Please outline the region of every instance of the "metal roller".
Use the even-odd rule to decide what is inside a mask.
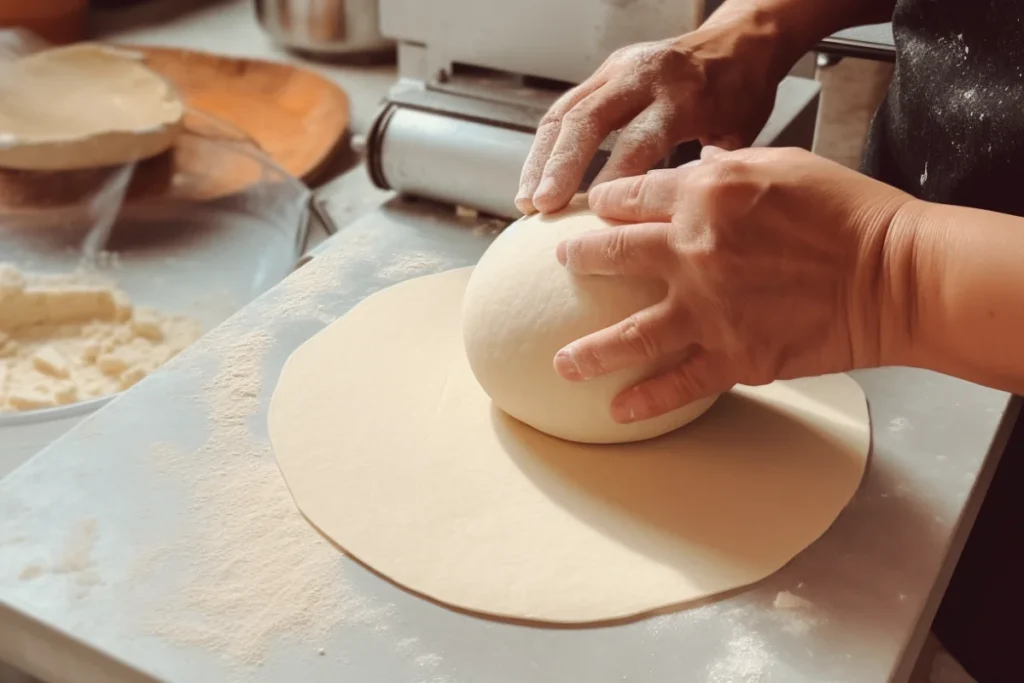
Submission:
[[[448,204],[470,208],[500,218],[515,219],[521,215],[514,203],[521,170],[532,143],[537,123],[545,110],[534,105],[520,106],[426,90],[393,93],[373,123],[366,142],[369,173],[377,187]],[[584,192],[605,162],[617,136],[613,133],[604,143],[585,173],[579,190]],[[689,143],[680,146],[658,166],[675,166],[699,156],[699,144]]]
[[[520,215],[513,202],[519,180],[519,175],[532,143],[532,131],[476,120],[451,112],[435,111],[390,101],[375,121],[367,141],[368,164],[374,183],[380,188],[469,208],[499,217],[512,219]]]

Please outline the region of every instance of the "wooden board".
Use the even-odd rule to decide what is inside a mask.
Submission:
[[[300,179],[311,181],[343,141],[350,118],[348,97],[341,88],[316,73],[281,63],[229,57],[182,49],[132,46],[124,46],[144,54],[147,65],[168,79],[178,90],[186,104],[233,126],[246,134],[283,168]]]
[[[169,195],[176,199],[211,200],[242,190],[265,177],[264,168],[241,150],[258,148],[289,174],[311,183],[345,142],[349,118],[349,102],[344,90],[316,73],[284,64],[231,57],[174,48],[118,46],[142,53],[147,64],[170,81],[194,113],[186,115],[185,128],[188,132],[169,153],[138,163],[128,193],[129,199]],[[108,183],[116,169],[105,168],[79,171],[39,172],[0,170],[0,213],[47,210],[85,203]]]

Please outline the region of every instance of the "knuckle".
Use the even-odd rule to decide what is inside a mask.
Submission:
[[[614,50],[605,61],[604,65],[616,65],[628,61],[633,55],[637,46],[633,45],[628,45]]]
[[[559,144],[551,153],[545,166],[545,170],[549,175],[559,178],[565,174],[571,174],[577,171],[579,166],[585,164],[586,160],[582,151],[576,147],[567,148]]]
[[[615,265],[620,265],[628,260],[628,241],[626,237],[626,230],[620,228],[618,229],[613,229],[603,246],[603,257],[605,261]]]
[[[791,147],[773,148],[773,150],[777,156],[783,159],[790,159],[795,160],[804,159],[813,156],[809,151],[802,148],[789,146]]]
[[[677,81],[683,80],[688,86],[687,90],[691,94],[695,92],[701,93],[709,90],[711,80],[706,62],[695,54],[693,50],[676,47],[672,49],[666,49],[661,55],[663,67],[670,68]]]
[[[641,204],[645,194],[645,178],[641,175],[630,180],[625,192],[624,202],[628,207],[633,207]]]
[[[675,369],[667,375],[666,390],[664,397],[664,409],[667,411],[680,407],[688,402],[688,398],[693,392],[695,384],[686,366],[685,365]]]
[[[744,162],[727,158],[716,158],[712,160],[705,161],[695,168],[696,173],[691,174],[689,192],[712,204],[716,204],[726,199],[729,195],[742,180],[745,170]]]
[[[574,360],[578,366],[586,376],[593,377],[602,375],[607,372],[607,366],[604,352],[600,346],[589,343],[580,343],[574,351]]]
[[[563,116],[562,112],[553,109],[545,113],[538,124],[537,137],[543,137],[559,130],[562,124]]]
[[[661,355],[661,348],[654,336],[650,334],[641,315],[635,314],[622,321],[619,328],[619,338],[622,343],[635,354],[648,360],[657,360]]]
[[[664,402],[659,396],[659,392],[656,391],[651,382],[645,382],[638,385],[633,389],[634,399],[636,402],[643,406],[643,413],[646,415],[655,416],[665,411],[662,407]]]
[[[714,179],[719,186],[726,185],[737,182],[744,176],[748,165],[746,161],[738,158],[734,155],[722,155],[711,164],[710,168],[714,174]]]
[[[581,103],[567,112],[562,118],[562,122],[566,127],[583,132],[588,132],[597,128],[600,110],[594,106]]]
[[[573,88],[567,91],[553,103],[547,113],[557,119],[561,119],[574,105],[582,99],[585,93],[589,91],[592,87],[590,79]]]

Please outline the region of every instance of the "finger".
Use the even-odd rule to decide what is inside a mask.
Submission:
[[[638,104],[635,89],[629,84],[610,84],[592,93],[577,104],[563,117],[558,136],[543,170],[541,179],[532,198],[532,202],[537,211],[552,212],[563,208],[578,190],[586,171],[602,143],[610,133],[635,115],[642,104]]]
[[[701,160],[713,158],[727,153],[725,149],[712,145],[706,145],[702,147],[700,156]]]
[[[588,192],[589,207],[596,213],[604,218],[628,222],[671,222],[678,196],[680,184],[691,169],[685,168],[655,170],[641,176],[618,179],[596,186]]]
[[[520,184],[515,202],[518,209],[526,214],[537,212],[533,203],[533,196],[541,180],[543,171],[558,138],[564,116],[576,105],[604,85],[605,80],[595,77],[566,92],[552,105],[539,124],[533,143],[521,173]]]
[[[669,133],[670,127],[668,122],[672,112],[664,107],[653,105],[645,110],[621,131],[608,160],[593,182],[592,187],[615,179],[644,174],[669,153],[674,143]]]
[[[628,423],[649,419],[671,411],[703,398],[729,390],[736,382],[731,375],[732,364],[727,357],[701,350],[689,357],[676,367],[625,390],[612,401],[612,416],[617,422]]]
[[[674,310],[669,301],[665,300],[653,306],[642,310],[618,323],[573,342],[559,351],[554,358],[554,366],[557,373],[566,379],[574,381],[589,380],[624,368],[652,363],[684,350],[693,342],[694,329],[687,321],[685,316]]]
[[[664,271],[667,262],[671,255],[667,224],[646,223],[633,224],[604,228],[581,234],[562,241],[556,248],[556,256],[559,262],[576,275],[634,275],[653,276]]]

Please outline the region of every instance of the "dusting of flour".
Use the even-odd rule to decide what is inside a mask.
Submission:
[[[400,255],[394,262],[384,267],[381,271],[381,277],[391,280],[403,280],[437,271],[444,262],[438,255],[425,252],[414,252]]]
[[[774,660],[773,651],[763,633],[781,631],[793,638],[803,638],[827,620],[813,602],[790,591],[779,591],[770,602],[755,602],[737,605],[727,605],[712,603],[698,606],[676,613],[653,617],[646,622],[646,629],[649,635],[657,639],[678,637],[696,626],[703,629],[712,625],[724,627],[721,637],[721,648],[706,666],[706,680],[710,683],[762,683],[768,679]]]
[[[133,580],[139,585],[167,581],[171,587],[156,594],[174,596],[168,601],[152,605],[148,633],[180,646],[198,648],[228,661],[233,675],[242,680],[254,678],[272,650],[285,643],[317,656],[333,656],[329,638],[339,627],[358,626],[396,638],[395,655],[412,663],[432,683],[442,683],[437,671],[444,659],[419,639],[397,637],[394,605],[360,596],[346,577],[344,555],[318,533],[298,511],[278,469],[265,434],[252,433],[253,426],[261,430],[266,417],[262,409],[264,363],[276,327],[314,321],[328,323],[337,318],[321,304],[327,294],[334,298],[349,296],[352,269],[373,271],[384,279],[402,279],[441,268],[444,261],[429,253],[395,254],[385,264],[378,263],[379,249],[373,234],[349,234],[342,245],[315,256],[315,263],[300,268],[279,285],[278,296],[265,302],[264,315],[275,322],[269,331],[254,330],[232,319],[212,331],[195,346],[194,352],[218,361],[218,370],[208,379],[197,398],[208,416],[208,437],[197,449],[185,449],[169,443],[154,444],[149,454],[155,469],[188,496],[193,518],[201,521],[173,541],[144,556],[133,568]]]
[[[97,521],[92,517],[76,523],[59,554],[50,560],[30,562],[23,567],[18,577],[20,581],[32,581],[45,575],[67,575],[73,579],[73,597],[78,600],[86,598],[91,588],[102,583],[97,571],[93,553],[98,535]]]
[[[266,439],[252,436],[247,421],[258,413],[263,357],[272,340],[265,332],[244,332],[224,347],[219,370],[207,383],[201,396],[211,421],[208,439],[195,451],[187,452],[168,444],[155,445],[150,454],[158,471],[186,485],[195,516],[203,521],[179,541],[148,556],[136,567],[135,578],[141,582],[152,581],[164,566],[187,559],[183,582],[178,571],[172,575],[180,581],[170,603],[155,605],[149,631],[180,645],[198,647],[230,660],[240,677],[262,663],[270,647],[288,640],[315,653],[328,648],[327,637],[339,623],[377,625],[394,611],[392,606],[375,606],[353,593],[344,575],[341,554],[315,531],[297,511],[273,459]]]

